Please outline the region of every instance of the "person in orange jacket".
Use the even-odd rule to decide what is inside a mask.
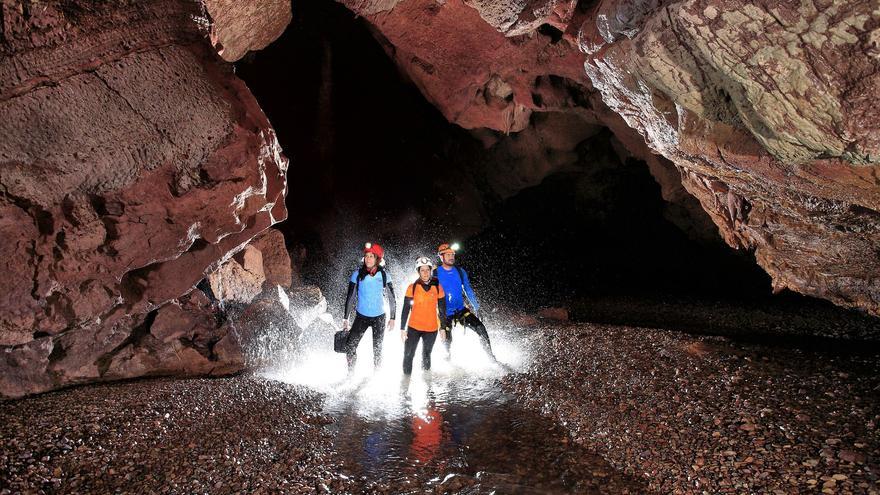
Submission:
[[[431,353],[439,331],[442,341],[447,338],[446,298],[443,290],[438,281],[432,274],[434,267],[429,258],[421,257],[416,262],[416,268],[419,274],[419,279],[407,288],[401,318],[401,337],[404,342],[404,350],[403,371],[406,376],[411,375],[413,361],[418,343],[422,340],[422,369],[429,370],[431,366]]]

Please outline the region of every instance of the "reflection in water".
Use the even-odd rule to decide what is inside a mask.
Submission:
[[[410,450],[410,457],[423,464],[425,464],[432,460],[437,456],[439,449],[443,432],[442,429],[442,414],[431,403],[424,411],[414,415],[412,419],[412,428],[413,437]]]
[[[265,371],[267,378],[305,385],[326,394],[322,410],[336,421],[329,426],[336,452],[344,460],[345,474],[359,480],[364,491],[386,491],[394,493],[450,492],[491,493],[640,493],[633,481],[615,474],[601,458],[569,443],[567,433],[554,422],[519,406],[514,398],[501,392],[500,381],[507,370],[494,364],[481,350],[479,340],[473,332],[456,332],[456,350],[450,362],[436,354],[431,371],[421,371],[417,365],[411,378],[402,376],[403,345],[398,338],[385,338],[385,362],[375,371],[370,359],[360,359],[354,374],[346,377],[345,355],[332,353],[332,327],[324,336],[312,336],[316,345],[298,358]],[[502,327],[496,322],[489,324],[497,357],[517,370],[527,366],[516,339],[521,329],[497,330]],[[366,336],[357,352],[369,357],[372,344]]]

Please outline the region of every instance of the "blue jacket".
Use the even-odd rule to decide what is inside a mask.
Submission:
[[[465,294],[474,311],[479,310],[479,304],[474,293],[469,281],[467,273],[464,269],[453,267],[448,270],[441,265],[436,270],[436,275],[446,295],[446,311],[447,315],[452,315],[460,311],[465,308],[464,298]],[[461,278],[459,275],[459,269],[461,273]]]
[[[384,301],[387,296],[392,320],[396,311],[396,306],[393,287],[389,279],[384,285],[387,276],[378,271],[373,275],[362,273],[360,269],[354,271],[349,279],[348,290],[345,305],[344,318],[348,319],[353,309],[359,314],[366,317],[375,317],[385,314]],[[358,280],[363,275],[362,280]]]

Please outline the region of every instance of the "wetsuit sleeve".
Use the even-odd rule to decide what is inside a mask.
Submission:
[[[413,303],[413,299],[412,286],[409,286],[405,295],[404,302],[401,316],[400,325],[401,331],[406,329],[407,322]]]
[[[348,320],[351,313],[354,308],[356,300],[355,289],[357,284],[354,282],[349,282],[348,287],[347,294],[345,302],[344,311],[344,319]]]
[[[462,269],[462,274],[463,278],[462,282],[466,295],[472,306],[474,311],[479,311],[479,304],[472,288],[470,284],[469,279],[467,272]]]
[[[442,329],[448,328],[448,321],[446,311],[446,298],[441,289],[439,292],[438,305],[438,309],[439,317]]]
[[[391,282],[387,282],[385,289],[385,294],[388,299],[390,315],[390,319],[394,319],[396,315],[396,301],[393,286]]]

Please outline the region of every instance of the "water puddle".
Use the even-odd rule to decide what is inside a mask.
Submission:
[[[353,376],[346,376],[344,356],[328,350],[330,333],[315,339],[323,344],[281,366],[265,371],[267,378],[303,385],[324,393],[323,412],[334,420],[328,427],[333,435],[334,449],[345,467],[342,476],[354,478],[366,493],[643,493],[638,481],[614,471],[602,458],[571,442],[562,425],[518,405],[516,398],[501,391],[500,379],[505,375],[527,365],[514,329],[492,333],[494,353],[508,366],[498,367],[483,354],[476,335],[456,329],[452,359],[446,362],[441,344],[434,348],[431,372],[416,369],[410,379],[404,379],[401,371],[402,347],[397,330],[385,334],[384,363],[377,371],[372,369],[370,334],[361,341],[358,366]],[[414,364],[419,368],[420,350]]]

